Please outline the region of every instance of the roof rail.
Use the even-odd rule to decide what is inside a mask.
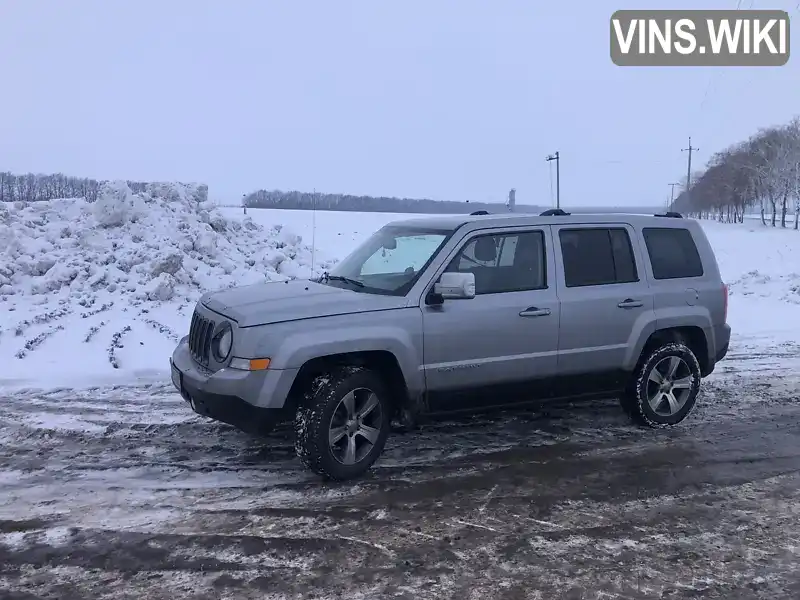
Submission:
[[[485,210],[478,210],[470,213],[471,216],[478,215],[487,215],[491,214],[487,211]]]
[[[569,216],[570,214],[559,208],[555,208],[553,209],[549,209],[542,212],[539,216]]]
[[[673,211],[669,211],[665,213],[658,213],[653,216],[659,217],[674,218],[683,218],[682,214],[678,212]]]

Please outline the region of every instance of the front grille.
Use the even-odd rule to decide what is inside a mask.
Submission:
[[[202,316],[195,311],[192,317],[189,334],[188,345],[192,356],[198,363],[208,366],[212,336],[214,325],[213,321]]]

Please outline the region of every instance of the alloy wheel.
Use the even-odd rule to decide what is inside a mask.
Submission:
[[[371,451],[378,439],[383,425],[382,405],[377,395],[371,390],[367,388],[358,388],[349,392],[341,399],[333,413],[329,427],[329,444],[332,455],[340,463],[346,465],[354,465],[364,459]]]
[[[668,356],[659,361],[650,372],[647,382],[646,391],[647,401],[653,412],[660,416],[669,417],[678,413],[686,403],[690,396],[694,378],[691,370],[687,362],[678,356]]]

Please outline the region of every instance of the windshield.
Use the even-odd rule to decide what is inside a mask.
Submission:
[[[428,229],[399,227],[388,225],[377,231],[339,263],[324,277],[319,280],[322,284],[344,287],[358,292],[391,295],[406,295],[439,250],[453,233],[449,230]]]

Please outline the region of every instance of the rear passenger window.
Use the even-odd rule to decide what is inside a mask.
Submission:
[[[563,259],[566,287],[574,287],[620,283],[628,283],[638,281],[638,275],[629,235],[625,228],[588,228],[584,229],[561,229],[559,235]]]
[[[658,280],[681,278],[700,277],[704,273],[702,264],[697,247],[689,230],[682,228],[643,228],[643,235],[652,267],[654,278]]]

